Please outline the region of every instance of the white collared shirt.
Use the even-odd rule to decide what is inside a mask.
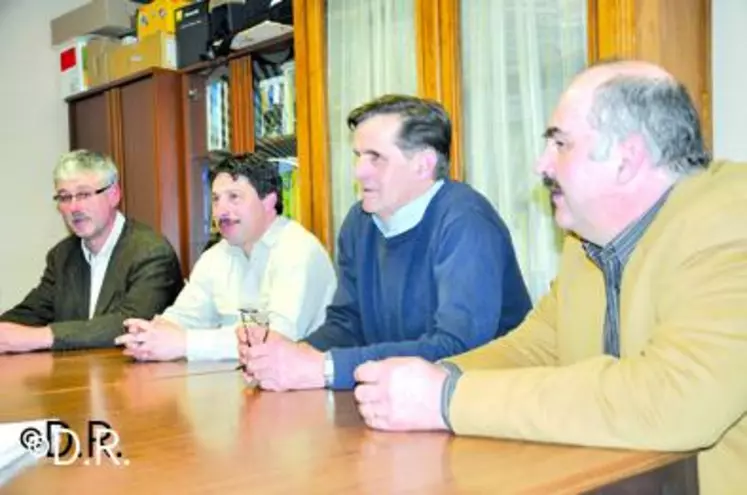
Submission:
[[[84,257],[90,266],[90,288],[89,311],[89,319],[93,317],[98,299],[110,259],[115,246],[121,235],[125,224],[125,217],[117,211],[112,229],[107,239],[99,252],[95,254],[90,250],[81,239],[81,245]]]
[[[443,186],[444,180],[438,180],[422,195],[395,211],[391,217],[386,221],[383,220],[376,215],[373,215],[373,220],[376,225],[385,238],[390,238],[403,233],[415,227],[421,221],[430,202],[438,191]]]
[[[231,246],[223,239],[204,253],[195,264],[189,280],[172,306],[166,309],[162,316],[177,323],[187,331],[187,356],[188,360],[238,359],[235,329],[240,320],[238,309],[255,309],[268,314],[270,328],[296,341],[311,333],[324,321],[326,310],[336,288],[336,274],[328,253],[315,236],[294,221],[279,216],[254,246],[248,257],[241,247]]]

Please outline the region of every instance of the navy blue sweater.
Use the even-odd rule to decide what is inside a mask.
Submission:
[[[333,389],[348,389],[355,386],[354,369],[363,362],[394,356],[419,356],[432,361],[467,351],[506,333],[521,322],[531,307],[531,301],[519,269],[509,232],[491,204],[471,187],[459,182],[446,181],[430,202],[422,219],[413,229],[387,239],[381,233],[370,216],[357,204],[352,207],[341,228],[338,245],[338,287],[323,324],[304,340],[320,351],[331,351],[335,375]]]

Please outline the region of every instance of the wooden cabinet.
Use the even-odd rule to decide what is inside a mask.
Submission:
[[[88,96],[88,97],[72,100],[68,108],[69,114],[70,145],[72,149],[81,148],[107,154],[111,152],[112,143],[108,121],[108,93],[100,92]]]
[[[68,101],[71,149],[85,148],[108,154],[118,166],[123,193],[122,210],[125,215],[149,225],[166,236],[179,255],[185,269],[187,258],[183,249],[181,208],[183,195],[181,100],[181,73],[159,69],[151,69],[105,86],[71,97]]]

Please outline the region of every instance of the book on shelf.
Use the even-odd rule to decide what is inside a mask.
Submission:
[[[281,158],[273,158],[272,160],[277,163],[279,173],[283,183],[283,215],[295,220],[299,220],[300,194],[300,187],[298,169],[298,162],[296,157],[285,157]]]
[[[257,129],[256,135],[261,138],[291,135],[295,133],[295,64],[292,60],[280,65],[279,74],[260,80],[258,84],[259,98],[259,122],[254,122]]]

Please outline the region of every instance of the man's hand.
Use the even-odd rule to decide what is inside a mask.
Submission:
[[[9,353],[19,353],[51,348],[53,343],[53,335],[50,327],[34,327],[8,322],[0,322],[0,354]]]
[[[123,353],[139,361],[167,361],[179,359],[186,356],[187,339],[185,330],[178,325],[162,318],[157,317],[151,321],[139,319],[129,319],[124,322],[127,333],[116,338],[114,344],[126,346]]]
[[[447,430],[441,415],[441,397],[443,385],[448,373],[443,368],[419,358],[392,358],[381,361],[365,363],[357,367],[355,374],[356,380],[360,383],[355,390],[355,397],[358,402],[358,408],[364,420],[369,427],[382,430],[402,431],[411,430]]]
[[[240,363],[245,367],[249,357],[248,350],[250,346],[262,344],[275,339],[284,339],[285,337],[275,332],[273,332],[261,326],[253,326],[238,324],[235,329],[237,339],[238,353]]]
[[[247,379],[257,381],[262,389],[276,391],[320,388],[324,388],[324,357],[322,353],[307,345],[294,342],[275,332],[270,331],[266,343],[256,342],[250,334],[249,341],[253,344],[240,350],[246,357],[241,361],[246,367],[245,374]]]

